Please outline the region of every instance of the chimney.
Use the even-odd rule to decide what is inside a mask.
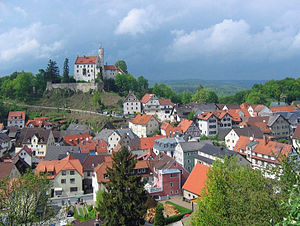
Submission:
[[[264,142],[264,144],[267,145],[269,141],[269,139],[267,135],[265,135],[263,136]]]

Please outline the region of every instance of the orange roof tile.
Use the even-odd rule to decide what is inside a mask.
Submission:
[[[179,123],[177,127],[181,129],[180,130],[184,133],[188,130],[193,123],[193,121],[191,120],[186,119],[182,119],[180,123]]]
[[[170,99],[159,99],[160,106],[161,105],[169,105],[174,106],[174,105]]]
[[[140,102],[143,103],[147,103],[151,98],[155,96],[155,94],[147,94],[149,93],[145,94],[142,98]]]
[[[8,119],[9,120],[15,120],[13,121],[20,120],[25,120],[25,111],[16,111],[14,112],[9,112]],[[19,117],[21,118],[15,119],[11,118],[14,117]]]
[[[114,65],[104,65],[104,69],[107,70],[114,70],[118,71],[123,74],[125,73],[118,67]]]
[[[84,133],[86,134],[75,134],[67,136],[64,136],[63,139],[65,142],[72,146],[74,146],[78,145],[83,141],[87,141],[92,139],[92,136],[90,134]]]
[[[83,56],[78,56],[75,62],[75,64],[96,64],[97,58],[97,56],[85,56],[81,57]]]
[[[273,113],[280,112],[292,112],[296,110],[297,109],[293,106],[273,106],[275,107],[270,107],[270,109]]]
[[[206,186],[207,172],[209,171],[210,167],[197,163],[195,167],[193,169],[188,178],[183,186],[183,189],[193,193],[199,196],[201,195],[201,193],[202,189]]]
[[[236,145],[233,150],[239,153],[240,153],[239,150],[246,150],[246,146],[250,143],[253,142],[257,142],[257,144],[253,151],[253,152],[265,155],[272,156],[276,157],[277,158],[282,154],[286,156],[288,156],[288,155],[292,149],[292,145],[280,143],[273,141],[268,140],[267,142],[263,139],[259,139],[255,138],[252,140],[250,140],[250,137],[242,136],[241,135]],[[263,160],[267,161],[270,159],[265,159]]]
[[[140,138],[140,148],[143,150],[153,149],[154,144],[156,140],[165,137],[161,135],[157,135],[153,137],[144,137]]]
[[[83,169],[82,165],[78,159],[74,159],[76,158],[71,154],[68,155],[68,156],[63,159],[59,160],[41,161],[38,164],[35,170],[35,172],[36,174],[53,172],[53,175],[46,176],[49,178],[47,179],[53,179],[58,175],[60,171],[65,170],[76,170],[82,177],[83,175]]]
[[[227,115],[229,113],[227,111],[223,110],[216,110],[218,111],[214,112],[214,114],[217,118],[221,119]]]
[[[237,122],[241,122],[242,120],[239,114],[239,112],[242,110],[238,109],[230,109],[229,108],[228,113],[231,117],[232,119],[232,121]]]
[[[151,119],[154,116],[150,115],[142,114],[143,115],[139,114],[135,116],[135,118],[131,120],[131,123],[136,124],[142,125],[146,125]]]
[[[203,113],[199,115],[198,114],[198,119],[208,120],[210,117],[215,116],[212,112],[205,112]]]

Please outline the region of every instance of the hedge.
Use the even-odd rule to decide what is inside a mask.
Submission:
[[[187,214],[191,214],[193,211],[191,210],[176,204],[170,201],[166,201],[166,204],[169,204],[175,206],[180,213],[180,214],[173,216],[165,218],[165,223],[168,224],[181,220],[183,216]]]

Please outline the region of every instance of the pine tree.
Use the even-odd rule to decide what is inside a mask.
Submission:
[[[69,81],[69,62],[68,58],[65,58],[64,62],[63,73],[63,79],[62,79],[64,83],[68,83]]]
[[[113,155],[112,168],[107,168],[107,174],[110,181],[105,184],[106,191],[103,194],[103,200],[100,204],[100,217],[105,225],[144,225],[144,217],[146,213],[146,208],[147,194],[144,188],[144,183],[141,179],[141,177],[133,173],[137,161],[127,148],[123,147],[121,150]]]
[[[56,83],[60,82],[59,81],[59,69],[56,62],[51,60],[50,58],[45,74],[46,81],[50,81]]]
[[[154,220],[154,226],[164,226],[165,224],[165,220],[163,214],[164,207],[163,206],[161,203],[158,203],[156,208]]]

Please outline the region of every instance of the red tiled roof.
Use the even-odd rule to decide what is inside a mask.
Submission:
[[[53,175],[47,176],[48,179],[53,179],[58,175],[60,171],[65,170],[76,170],[82,177],[83,175],[83,167],[79,160],[74,158],[75,157],[71,154],[68,155],[68,156],[63,159],[59,160],[41,161],[38,164],[35,170],[35,173],[39,175],[41,173],[46,173],[53,172]]]
[[[165,131],[167,137],[173,137],[175,133],[176,132],[180,132],[181,130],[181,128],[175,127],[174,127],[170,124],[168,122],[165,122],[161,125],[161,129]]]
[[[82,142],[83,141],[87,141],[92,139],[92,136],[91,135],[86,133],[87,134],[77,134],[66,136],[63,137],[63,140],[68,144],[72,146],[76,146]]]
[[[169,105],[174,106],[174,105],[171,101],[170,99],[159,99],[160,106],[161,105]]]
[[[53,124],[50,122],[48,117],[37,117],[35,118],[33,119],[35,120],[28,120],[25,126],[26,127],[28,127],[29,124],[33,125],[35,127],[42,128],[40,127],[51,125]]]
[[[214,112],[214,114],[217,118],[221,119],[225,116],[227,116],[225,115],[229,113],[228,112],[224,110],[216,110],[218,111]]]
[[[242,110],[238,109],[230,109],[229,108],[228,113],[231,117],[232,119],[232,121],[237,122],[241,122],[242,120],[239,114],[239,112]]]
[[[13,158],[14,158],[23,150],[27,152],[30,156],[32,156],[32,152],[33,153],[31,149],[26,145],[24,147],[19,150]]]
[[[198,119],[200,119],[207,120],[211,117],[215,115],[211,112],[205,112],[203,113],[199,115],[198,114]]]
[[[192,125],[193,121],[191,120],[186,119],[182,119],[180,123],[179,123],[177,127],[180,128],[181,132],[185,133],[190,127]]]
[[[9,112],[8,119],[9,120],[17,121],[18,120],[25,120],[25,111],[18,111],[14,112]],[[20,117],[22,118],[15,119],[11,118],[14,117]]]
[[[297,109],[293,106],[273,106],[275,107],[270,107],[270,109],[273,113],[280,112],[292,112],[296,110]]]
[[[10,174],[14,166],[15,165],[11,162],[0,162],[0,180],[6,177],[10,176]]]
[[[298,124],[296,129],[293,135],[293,139],[300,139],[300,124]]]
[[[104,70],[111,70],[118,71],[123,74],[125,73],[118,67],[114,65],[104,65]]]
[[[240,106],[241,109],[246,109],[247,111],[250,106],[250,104],[246,103],[242,103]]]
[[[164,137],[165,136],[159,135],[155,135],[157,136],[149,137],[144,137],[140,138],[140,146],[141,150],[144,150],[153,149],[154,144],[157,139],[160,139]]]
[[[255,141],[258,142],[256,146],[253,151],[253,152],[265,155],[272,156],[278,158],[280,154],[286,155],[287,157],[292,149],[292,145],[280,143],[273,141],[268,140],[267,142],[263,139],[259,139],[255,138],[252,140],[250,140],[250,137],[242,136],[241,135],[236,145],[233,150],[233,151],[240,153],[239,150],[246,150],[246,146],[250,143]],[[265,162],[266,161],[270,160],[264,158]]]
[[[142,98],[140,102],[143,103],[147,103],[151,98],[155,96],[155,94],[145,94]]]
[[[183,186],[183,189],[193,193],[199,196],[201,195],[201,193],[202,189],[206,186],[207,172],[209,171],[210,167],[197,163],[195,167],[194,167],[187,180]]]
[[[143,115],[139,114],[135,116],[135,118],[131,120],[131,123],[136,124],[142,125],[146,125],[151,119],[154,116],[150,115],[142,114]]]
[[[85,56],[81,57],[83,56],[78,56],[75,62],[75,64],[96,64],[97,58],[97,56]]]

